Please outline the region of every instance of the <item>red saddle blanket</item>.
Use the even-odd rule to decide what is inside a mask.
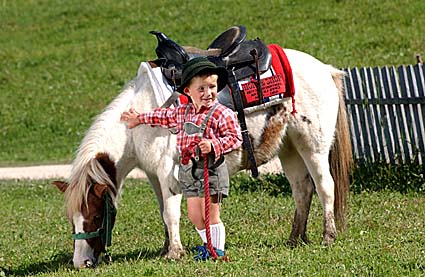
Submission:
[[[289,61],[282,47],[276,44],[271,44],[267,46],[272,56],[272,66],[276,73],[276,74],[280,74],[285,77],[285,83],[286,89],[284,93],[285,97],[291,97],[292,99],[293,110],[292,113],[296,113],[294,95],[295,97],[295,89],[292,71]]]
[[[257,88],[257,83],[256,76],[252,76],[248,79],[239,81],[243,100],[244,107],[254,107],[263,103],[269,102],[275,99],[280,99],[290,97],[292,98],[293,108],[293,114],[295,111],[294,99],[295,91],[291,66],[283,49],[278,45],[272,44],[267,46],[272,57],[271,69],[261,74],[261,81],[262,101],[260,101],[260,97]]]

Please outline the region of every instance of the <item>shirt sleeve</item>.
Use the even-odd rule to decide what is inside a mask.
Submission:
[[[151,111],[142,113],[138,115],[139,123],[142,124],[148,124],[153,126],[157,126],[165,128],[173,128],[177,126],[177,116],[176,109],[172,108],[156,108]]]
[[[215,154],[216,159],[220,158],[220,156],[228,153],[240,147],[242,143],[242,136],[240,127],[235,113],[229,109],[224,109],[221,114],[218,125],[218,136],[211,141]]]

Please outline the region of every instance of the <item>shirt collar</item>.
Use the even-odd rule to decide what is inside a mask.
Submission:
[[[218,101],[216,98],[211,104],[212,105],[206,106],[208,107],[202,106],[198,113],[199,114],[204,113],[210,110]],[[196,113],[196,108],[193,103],[190,103],[192,109],[193,108],[195,111]]]

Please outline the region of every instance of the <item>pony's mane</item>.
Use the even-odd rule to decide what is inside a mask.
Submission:
[[[69,186],[65,194],[65,201],[67,209],[67,214],[69,218],[75,213],[81,211],[82,204],[87,205],[87,198],[89,190],[93,184],[103,184],[108,185],[110,194],[115,206],[119,190],[116,179],[115,165],[110,153],[108,152],[111,142],[110,138],[115,136],[120,128],[125,132],[126,127],[119,122],[121,113],[128,108],[135,94],[135,85],[134,81],[130,81],[125,88],[105,109],[95,120],[87,132],[77,151],[72,167],[69,179]]]

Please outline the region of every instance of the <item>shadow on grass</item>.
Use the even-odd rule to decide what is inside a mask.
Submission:
[[[129,261],[143,260],[154,259],[160,257],[161,249],[155,251],[153,250],[145,249],[141,249],[139,250],[134,250],[128,253],[122,253],[112,254],[112,263],[116,262]]]
[[[64,267],[71,269],[73,269],[72,259],[73,257],[72,253],[61,252],[55,255],[48,260],[20,266],[14,269],[9,269],[0,267],[0,272],[4,273],[6,277],[7,276],[17,276],[36,275],[41,273],[56,272],[59,268]],[[154,259],[160,257],[161,250],[156,250],[156,251],[145,249],[140,250],[135,250],[131,252],[127,253],[112,254],[113,264],[114,262],[131,261]]]
[[[73,254],[69,253],[62,252],[57,254],[52,257],[47,261],[42,261],[30,264],[18,266],[16,269],[2,269],[6,276],[18,276],[35,275],[41,273],[53,272],[58,270],[62,265],[72,266],[72,255]]]

